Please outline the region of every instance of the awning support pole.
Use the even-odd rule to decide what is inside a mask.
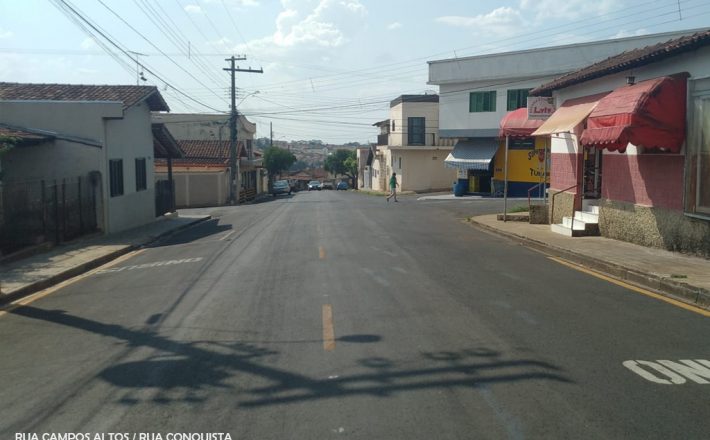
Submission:
[[[505,153],[504,176],[504,206],[503,221],[507,223],[507,205],[508,183],[508,160],[509,140],[509,136],[506,136],[505,149]]]

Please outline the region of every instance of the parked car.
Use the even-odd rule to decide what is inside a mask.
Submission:
[[[316,180],[313,180],[308,183],[308,189],[309,191],[314,190],[318,190],[319,192],[322,188],[322,185],[320,181]]]
[[[272,195],[275,197],[280,194],[286,194],[291,195],[291,188],[287,180],[279,180],[279,181],[275,181],[273,184],[272,191]]]
[[[333,190],[334,188],[333,182],[331,181],[326,181],[322,183],[322,189]]]
[[[337,183],[336,190],[348,190],[349,188],[349,186],[347,182],[345,181],[341,181]]]

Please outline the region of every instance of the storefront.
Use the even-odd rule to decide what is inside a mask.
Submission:
[[[549,182],[549,143],[547,138],[530,136],[542,124],[544,120],[528,119],[528,108],[521,108],[508,113],[500,122],[499,141],[494,166],[493,183],[496,194],[502,194],[507,176],[508,188],[508,197],[527,197],[528,191],[532,189],[530,196],[537,197],[542,197]],[[506,142],[507,146],[507,174],[506,173]]]
[[[447,168],[457,169],[457,180],[454,184],[454,195],[460,196],[466,193],[491,194],[493,190],[492,182],[493,174],[493,161],[499,146],[495,138],[470,138],[472,139],[461,140],[455,144],[454,148],[444,161]]]

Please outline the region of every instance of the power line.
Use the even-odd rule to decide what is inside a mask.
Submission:
[[[67,0],[50,0],[63,12],[65,7],[66,10],[86,24],[109,43],[123,53],[128,58],[137,63],[138,61],[131,56],[127,50],[92,23],[74,7],[69,4]],[[144,65],[144,69],[157,78],[167,86],[168,86],[186,98],[204,107],[215,111],[219,113],[220,111],[190,96],[171,84],[151,69]],[[88,34],[94,38],[90,31]],[[85,30],[83,26],[81,30]]]

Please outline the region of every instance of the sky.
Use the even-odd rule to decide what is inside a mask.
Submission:
[[[144,84],[157,86],[174,113],[226,113],[230,111],[230,80],[226,58],[233,56],[246,57],[235,64],[242,69],[263,69],[263,73],[236,73],[237,110],[257,125],[257,136],[267,136],[272,123],[274,140],[299,140],[320,139],[327,143],[374,142],[379,130],[371,125],[388,117],[389,102],[402,94],[437,93],[437,86],[428,85],[428,61],[705,27],[710,26],[710,0],[527,0],[505,1],[475,0],[11,0],[0,0],[0,81],[35,83],[107,84]]]

